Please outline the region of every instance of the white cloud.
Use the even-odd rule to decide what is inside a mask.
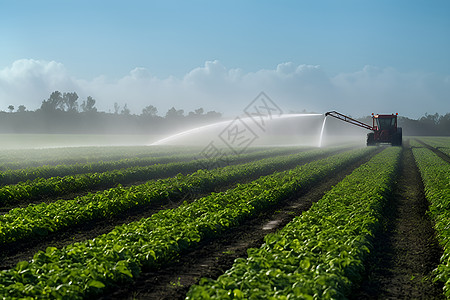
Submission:
[[[340,74],[332,79],[334,86],[338,87],[344,97],[342,105],[347,108],[346,99],[347,99],[356,106],[351,109],[360,115],[365,107],[376,113],[382,113],[399,112],[399,114],[414,117],[418,117],[422,115],[426,112],[438,112],[442,114],[450,112],[450,107],[447,102],[450,96],[450,86],[445,84],[445,78],[432,74],[413,72],[415,73],[403,73],[391,68],[382,69],[370,66],[366,66],[361,71],[345,74]]]
[[[207,61],[203,66],[194,69],[181,78],[172,77],[158,78],[145,68],[137,67],[118,80],[109,80],[104,75],[91,80],[73,78],[61,63],[24,59],[16,62],[0,71],[0,109],[5,111],[10,104],[17,106],[23,104],[29,109],[36,109],[55,89],[64,92],[77,92],[82,102],[88,95],[96,98],[98,110],[111,111],[115,102],[122,106],[126,103],[133,113],[140,113],[142,108],[150,104],[156,106],[162,116],[171,106],[189,111],[202,107],[206,110],[216,110],[232,116],[240,114],[247,104],[263,90],[285,111],[294,110],[300,111],[304,109],[319,112],[335,110],[355,116],[367,115],[373,112],[380,113],[399,112],[399,114],[415,118],[427,112],[431,113],[438,112],[442,114],[450,111],[448,104],[450,96],[450,76],[440,77],[434,74],[417,73],[403,73],[391,68],[380,69],[369,65],[358,71],[330,76],[319,66],[311,65],[296,65],[291,62],[281,63],[273,69],[264,69],[253,72],[246,72],[241,69],[228,69],[218,61]]]
[[[141,67],[137,67],[130,72],[130,76],[135,79],[146,79],[151,77],[150,72],[146,69]]]
[[[49,62],[25,59],[15,61],[10,67],[0,70],[0,109],[4,109],[8,105],[12,104],[17,106],[22,104],[31,108],[35,108],[40,102],[48,97],[53,90],[76,90],[78,87],[75,81],[69,75],[62,64],[53,61]]]

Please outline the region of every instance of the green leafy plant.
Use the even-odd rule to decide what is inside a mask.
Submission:
[[[444,293],[447,298],[450,298],[450,210],[450,165],[427,148],[418,146],[413,149],[413,154],[422,177],[422,180],[424,184],[426,197],[429,202],[429,213],[434,223],[434,225],[440,245],[443,247],[444,252],[440,260],[440,264],[435,271],[436,279],[444,283]]]
[[[11,210],[6,214],[0,216],[0,244],[14,241],[33,236],[45,235],[49,232],[55,232],[71,226],[92,220],[105,218],[113,216],[133,207],[153,203],[162,203],[169,200],[174,201],[182,199],[188,195],[210,192],[219,186],[225,186],[241,180],[269,174],[277,170],[291,167],[306,160],[335,151],[336,149],[316,150],[302,152],[298,154],[265,159],[240,165],[224,167],[209,171],[201,169],[194,173],[187,175],[179,174],[172,178],[148,182],[144,184],[132,186],[127,188],[120,186],[70,200],[59,200],[49,203],[43,203],[30,205],[24,208],[16,208]],[[198,168],[201,161],[186,162],[180,167],[178,163],[166,165],[156,165],[161,174],[166,168],[171,169],[178,167],[186,170],[193,167]],[[109,178],[107,174],[100,174],[98,178],[103,181]],[[235,160],[249,159],[253,155],[244,156],[236,157]],[[68,183],[73,181],[67,178]],[[26,188],[21,192],[26,193]],[[87,180],[85,185],[89,185]],[[135,172],[132,176],[136,176]]]
[[[235,188],[222,193],[214,193],[190,203],[185,203],[174,209],[162,210],[148,218],[135,222],[117,227],[110,232],[94,239],[69,245],[61,249],[50,247],[35,254],[31,262],[20,262],[14,269],[0,271],[0,298],[22,298],[31,297],[80,299],[97,295],[106,287],[127,282],[139,275],[141,269],[155,267],[172,260],[184,250],[194,246],[204,239],[218,236],[222,232],[240,224],[244,220],[256,215],[270,206],[298,192],[305,187],[320,181],[337,170],[350,164],[374,151],[372,147],[342,153],[285,171],[262,177],[247,184],[241,184]],[[234,294],[237,298],[243,295],[239,289],[235,289]]]
[[[380,225],[381,213],[392,187],[399,163],[401,148],[393,147],[385,150],[355,170],[326,194],[306,212],[297,217],[277,233],[267,235],[261,248],[248,249],[248,259],[237,259],[232,268],[216,280],[202,278],[198,285],[193,285],[187,295],[187,299],[345,299],[351,290],[351,285],[361,279],[365,259],[370,254],[372,236]]]
[[[195,156],[191,154],[182,156],[151,158],[132,160],[124,160],[112,162],[86,165],[57,166],[53,167],[46,166],[30,170],[26,169],[0,173],[0,177],[6,178],[8,175],[15,174],[14,180],[22,180],[32,178],[37,179],[20,182],[14,185],[9,185],[0,187],[0,204],[11,203],[36,199],[40,199],[44,197],[55,197],[77,192],[81,192],[94,189],[111,187],[120,184],[125,184],[137,181],[143,181],[171,176],[181,173],[186,173],[193,172],[204,167],[210,160],[204,159],[200,159],[194,160]],[[229,163],[234,164],[291,152],[292,154],[293,149],[279,149],[277,150],[263,151],[235,156],[228,157]],[[52,175],[56,173],[67,174],[85,173],[85,174],[69,175],[62,177],[54,177],[46,178]],[[103,170],[105,172],[87,173],[85,171]]]
[[[420,137],[418,140],[427,145],[440,151],[450,157],[450,138],[448,137]],[[416,146],[420,147],[420,143],[418,146],[416,142]]]

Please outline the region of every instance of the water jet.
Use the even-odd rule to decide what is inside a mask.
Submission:
[[[200,145],[203,141],[206,145],[213,140],[218,139],[218,137],[226,135],[225,131],[235,129],[236,131],[239,124],[243,130],[247,130],[257,137],[253,145],[277,146],[288,145],[305,145],[317,146],[317,140],[320,132],[319,145],[321,145],[324,125],[321,122],[323,114],[314,113],[312,114],[285,114],[278,116],[272,116],[268,117],[260,116],[254,116],[250,117],[246,116],[236,118],[232,120],[222,121],[197,127],[170,135],[151,144],[152,145],[176,145],[191,144]],[[323,128],[319,131],[321,123]],[[232,129],[230,125],[237,127]]]

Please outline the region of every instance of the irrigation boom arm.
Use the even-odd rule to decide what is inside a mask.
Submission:
[[[374,131],[373,130],[375,129],[373,127],[369,125],[362,122],[356,120],[347,116],[342,114],[335,111],[331,111],[326,113],[325,112],[325,116],[331,116],[338,119],[349,123],[366,129]]]

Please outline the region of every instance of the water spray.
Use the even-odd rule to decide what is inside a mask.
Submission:
[[[324,115],[324,118],[320,134],[319,143],[318,147],[320,147],[318,148],[322,147],[322,143],[324,130],[326,122],[327,116],[328,115]]]
[[[220,129],[224,128],[232,122],[232,120],[228,120],[226,121],[222,121],[215,123],[207,125],[201,126],[188,130],[177,133],[164,138],[153,143],[150,145],[162,145],[166,143],[191,134],[197,133],[201,133],[208,129],[213,129],[215,128]],[[278,116],[262,117],[256,116],[255,118],[264,122],[270,122],[271,120],[292,118],[301,117],[320,116],[323,114],[285,114]],[[252,123],[254,118],[250,117],[244,117],[240,119],[244,122]]]

